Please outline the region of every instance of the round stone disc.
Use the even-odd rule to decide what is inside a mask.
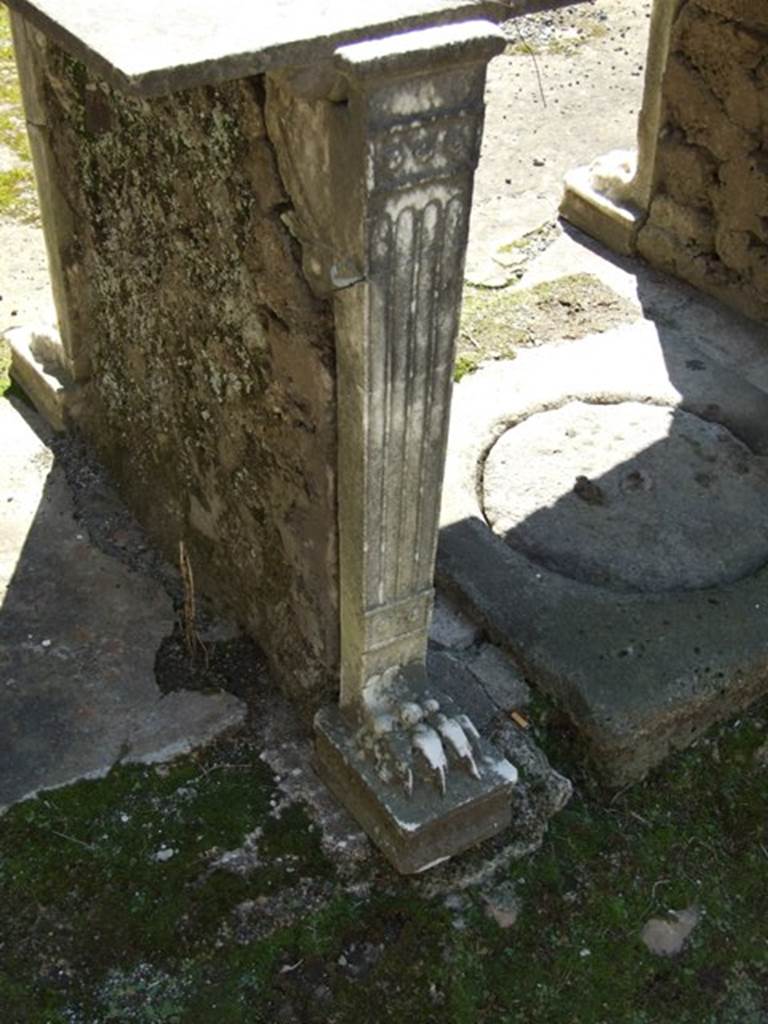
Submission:
[[[657,592],[710,587],[742,579],[768,562],[768,458],[757,456],[723,426],[675,409],[632,402],[604,405],[572,402],[559,409],[534,414],[502,435],[491,449],[484,467],[483,492],[485,515],[492,529],[512,547],[542,565],[574,579],[624,591]]]

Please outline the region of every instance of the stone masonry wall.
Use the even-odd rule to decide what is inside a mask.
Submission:
[[[674,25],[663,89],[662,129],[658,147],[653,195],[648,219],[639,236],[639,252],[648,259],[755,318],[768,321],[768,0],[683,0]]]
[[[280,218],[289,209],[265,126],[263,81],[259,78],[192,90],[170,98],[142,99],[119,95],[54,46],[39,55],[52,175],[60,182],[56,217],[65,299],[74,311],[76,363],[88,366],[76,424],[112,470],[130,504],[172,561],[178,558],[178,541],[185,540],[199,591],[210,594],[245,625],[268,654],[274,672],[289,694],[312,711],[337,687],[338,651],[334,333],[330,304],[314,298],[302,276],[299,250]]]

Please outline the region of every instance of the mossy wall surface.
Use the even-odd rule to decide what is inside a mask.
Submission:
[[[674,25],[663,89],[662,129],[658,149],[654,192],[647,223],[639,237],[639,251],[648,259],[758,319],[768,321],[768,3],[764,0],[683,0]]]
[[[32,48],[47,122],[46,145],[56,207],[47,221],[62,262],[62,297],[69,310],[62,319],[76,326],[69,343],[84,390],[75,423],[109,466],[152,536],[175,561],[182,539],[191,558],[197,588],[234,613],[265,649],[278,680],[310,710],[327,698],[336,683],[338,654],[334,333],[330,305],[313,297],[300,271],[300,254],[281,218],[289,209],[265,126],[263,80],[254,78],[156,99],[135,98],[118,93],[37,34]]]

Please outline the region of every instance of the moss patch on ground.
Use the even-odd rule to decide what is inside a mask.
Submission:
[[[0,215],[5,215],[29,222],[36,222],[39,218],[35,184],[12,45],[9,14],[6,7],[0,3]]]
[[[341,878],[325,856],[309,815],[300,804],[277,810],[276,783],[246,736],[236,737],[166,768],[123,767],[101,781],[82,783],[16,806],[0,823],[0,1005],[4,1022],[39,1024],[293,1022],[300,1024],[414,1021],[424,1024],[763,1024],[768,1018],[768,703],[712,732],[693,749],[675,756],[645,782],[615,795],[602,791],[584,769],[582,757],[561,720],[543,706],[532,715],[539,738],[558,764],[569,765],[578,787],[571,805],[555,819],[541,851],[504,869],[491,886],[428,897],[423,881],[395,878],[376,856],[353,878]],[[680,955],[662,959],[645,949],[639,935],[648,918],[695,905],[702,918]],[[252,864],[239,873],[223,869],[219,858],[257,828]],[[500,887],[514,894],[520,912],[513,926],[503,929],[487,912]]]
[[[219,932],[234,906],[290,888],[296,878],[322,880],[332,874],[312,825],[298,805],[274,814],[275,789],[271,774],[247,743],[213,746],[204,757],[183,759],[169,768],[126,767],[115,771],[103,782],[85,782],[21,804],[0,823],[0,881],[1,901],[0,1002],[7,1021],[110,1020],[166,1021],[180,1019],[176,1009],[184,1008],[184,1020],[211,1020],[202,1013],[189,1017],[190,1008],[208,996],[221,943]],[[260,832],[248,877],[215,865],[222,852],[239,846],[258,824]],[[260,945],[248,966],[257,973],[269,966],[278,952],[267,944]],[[249,1019],[243,1015],[215,1017],[222,1020]]]
[[[465,285],[457,351],[456,380],[488,360],[513,358],[518,348],[536,346],[553,341],[582,337],[590,333],[598,333],[638,319],[637,309],[593,275],[575,274],[526,289],[512,287],[494,289]]]

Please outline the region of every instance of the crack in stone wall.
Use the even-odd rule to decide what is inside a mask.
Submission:
[[[768,320],[768,5],[738,0],[689,0],[680,6],[673,29],[668,63],[663,83],[663,127],[658,148],[653,196],[646,224],[639,234],[638,249],[646,258],[760,320]]]
[[[334,331],[331,304],[313,296],[302,274],[299,250],[280,218],[290,207],[264,123],[264,92],[262,78],[247,79],[149,100],[117,93],[58,48],[39,39],[37,57],[48,120],[47,143],[60,194],[55,241],[63,258],[63,292],[78,330],[71,340],[87,370],[75,423],[109,467],[152,537],[174,561],[182,538],[192,559],[197,585],[244,625],[264,647],[276,677],[309,712],[331,696],[338,673],[336,494],[336,420]]]

